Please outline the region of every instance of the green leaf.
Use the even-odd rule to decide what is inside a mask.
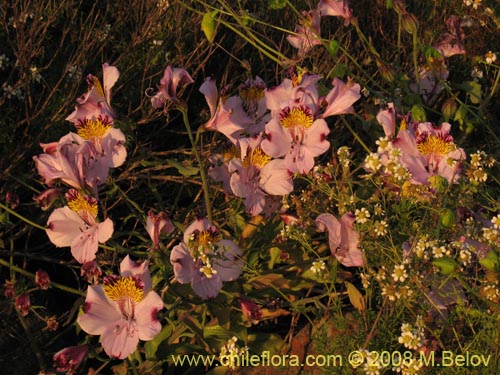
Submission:
[[[268,264],[268,268],[271,269],[273,269],[275,265],[280,259],[281,253],[282,253],[280,249],[276,247],[272,247],[270,250],[270,259]]]
[[[495,271],[497,268],[499,259],[497,254],[494,250],[490,250],[487,254],[485,258],[479,260],[479,263],[485,267],[487,269],[491,271]]]
[[[201,24],[201,29],[204,33],[207,39],[210,43],[212,43],[215,37],[216,32],[216,28],[215,17],[217,16],[218,12],[216,9],[215,11],[206,13],[203,17]]]
[[[364,297],[354,285],[346,281],[344,283],[346,286],[349,299],[351,303],[357,310],[362,311],[366,309],[366,306]]]
[[[438,267],[443,275],[448,275],[454,272],[459,266],[459,265],[454,259],[450,258],[439,258],[433,260],[432,263],[434,266]]]
[[[268,0],[268,8],[276,10],[281,9],[285,7],[287,2],[286,0]]]
[[[459,85],[459,88],[463,90],[467,95],[469,99],[472,104],[479,104],[481,101],[481,84],[475,81],[466,81]]]
[[[426,120],[426,115],[425,111],[421,105],[416,104],[414,105],[413,105],[410,111],[411,111],[412,116],[412,120],[419,122],[425,122]]]
[[[174,159],[167,159],[166,161],[168,165],[177,169],[180,174],[187,177],[197,175],[199,172],[199,168],[195,167],[187,166],[182,165],[180,162]]]
[[[163,327],[162,331],[155,336],[152,340],[146,341],[145,346],[144,344],[145,349],[146,359],[154,360],[158,347],[163,341],[168,339],[171,335],[173,331],[172,325],[167,325]]]

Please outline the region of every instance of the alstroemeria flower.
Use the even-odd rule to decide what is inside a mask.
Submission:
[[[102,86],[101,83],[97,77],[90,74],[87,77],[87,82],[89,86],[89,91],[77,99],[77,104],[74,112],[69,115],[65,120],[72,122],[76,125],[80,121],[87,119],[90,120],[94,120],[100,117],[107,117],[112,120],[116,117],[115,113],[110,104],[111,98],[111,89],[119,78],[120,74],[117,68],[106,63],[102,65],[103,73],[103,82]]]
[[[354,113],[353,103],[357,101],[361,97],[360,90],[361,89],[359,84],[355,83],[350,79],[346,83],[336,77],[332,83],[333,87],[326,96],[320,100],[323,104],[324,102],[326,106],[320,118],[325,118],[330,116],[344,114]]]
[[[50,152],[41,154],[32,158],[35,162],[38,172],[48,186],[52,186],[55,181],[59,180],[68,185],[77,189],[82,189],[88,187],[92,188],[96,193],[100,184],[107,179],[109,171],[109,160],[101,157],[101,155],[92,143],[87,142],[75,133],[69,133],[60,139],[56,148],[50,147]]]
[[[437,175],[446,178],[449,183],[455,182],[459,177],[461,170],[461,164],[466,158],[464,150],[457,147],[450,132],[452,126],[448,123],[442,123],[440,127],[434,127],[430,122],[407,124],[408,118],[404,118],[396,137],[396,114],[394,106],[391,102],[388,109],[380,111],[377,115],[377,119],[382,126],[387,137],[392,143],[391,149],[400,149],[399,161],[411,174],[410,183],[429,186],[431,177]],[[382,163],[386,163],[387,159],[382,155]]]
[[[171,253],[170,260],[173,266],[175,278],[178,282],[183,284],[190,283],[195,293],[204,299],[216,297],[223,285],[223,282],[236,280],[242,272],[243,264],[241,257],[241,250],[233,241],[223,239],[218,229],[214,226],[206,219],[198,219],[189,226],[184,233],[183,242],[173,248]]]
[[[351,212],[346,212],[339,221],[334,215],[326,213],[319,215],[316,219],[316,225],[320,231],[328,230],[328,239],[331,252],[341,264],[347,267],[363,266],[364,262],[362,252],[358,247],[359,241],[359,235],[354,229],[353,224],[355,220],[355,217]]]
[[[262,212],[266,204],[266,198],[270,195],[282,196],[291,193],[293,189],[292,175],[288,169],[284,160],[280,159],[271,160],[271,156],[266,155],[262,150],[259,144],[253,147],[245,147],[245,157],[232,159],[229,163],[228,169],[231,174],[230,185],[233,193],[239,197],[245,198],[244,203],[248,213],[255,216]]]
[[[151,99],[152,106],[156,109],[164,107],[167,100],[173,101],[177,100],[177,91],[180,86],[187,85],[193,83],[194,81],[187,71],[181,68],[172,68],[169,64],[165,70],[162,78],[160,81],[160,86],[159,90]]]
[[[295,34],[287,36],[287,40],[293,47],[298,49],[298,55],[303,56],[316,45],[320,45],[322,43],[320,37],[321,32],[320,27],[320,20],[321,20],[319,11],[315,10],[303,11],[302,14],[304,18],[300,20],[295,29]]]
[[[208,77],[200,87],[199,91],[204,95],[210,110],[211,118],[204,126],[206,129],[221,132],[235,145],[238,139],[245,133],[247,128],[251,127],[255,122],[244,109],[242,99],[238,96],[232,96],[227,98],[223,95],[219,95],[215,81]]]
[[[88,351],[88,346],[83,345],[81,346],[72,346],[64,348],[59,351],[53,355],[54,366],[57,372],[63,372],[66,374],[74,374],[81,363],[85,357]]]
[[[263,141],[261,146],[265,153],[275,158],[284,156],[285,166],[289,171],[293,173],[297,172],[303,174],[308,173],[314,166],[314,158],[322,154],[328,150],[330,145],[326,138],[330,131],[326,123],[323,119],[315,119],[313,114],[309,107],[301,105],[295,106],[286,106],[277,118],[274,118],[266,124],[266,137]]]
[[[152,288],[150,273],[147,260],[140,264],[138,264],[130,259],[128,254],[120,264],[120,276],[109,276],[104,279],[104,285],[91,286],[88,288],[84,308],[84,314],[80,315],[77,321],[82,330],[91,335],[100,335],[102,345],[108,356],[123,359],[135,351],[140,340],[147,341],[153,339],[161,330],[161,325],[155,316],[164,306],[162,299]]]
[[[433,46],[446,58],[459,54],[465,54],[466,52],[464,44],[464,33],[459,18],[453,15],[445,20],[448,27],[449,33],[442,34],[437,41]]]
[[[318,7],[321,16],[338,16],[344,18],[344,25],[347,26],[350,22],[352,15],[351,9],[349,7],[349,0],[320,0]]]
[[[78,135],[84,140],[92,143],[99,157],[105,160],[107,165],[111,168],[119,167],[123,164],[127,156],[127,152],[124,146],[125,140],[126,142],[125,136],[120,129],[114,128],[112,120],[106,116],[99,116],[96,118],[79,120],[76,126]]]
[[[160,212],[159,214],[155,215],[153,211],[149,211],[146,221],[146,229],[153,243],[152,250],[155,250],[159,248],[160,244],[159,238],[161,234],[167,234],[172,232],[175,228],[172,223],[164,212]]]
[[[84,263],[95,259],[95,255],[98,249],[98,243],[104,243],[111,237],[114,229],[113,222],[108,218],[103,222],[97,222],[98,205],[96,199],[85,195],[83,197],[77,190],[71,189],[66,195],[68,205],[61,208],[55,209],[49,217],[46,232],[51,242],[58,247],[65,247],[70,246],[73,257],[80,263]]]

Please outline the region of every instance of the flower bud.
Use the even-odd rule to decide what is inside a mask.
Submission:
[[[402,23],[403,29],[409,33],[410,34],[416,34],[418,29],[418,21],[414,14],[409,13],[405,13],[402,17]]]
[[[441,225],[445,228],[451,228],[456,222],[456,218],[455,214],[452,210],[448,209],[445,209],[441,211],[440,217],[440,221]]]
[[[428,181],[429,181],[431,187],[435,189],[437,192],[442,193],[446,192],[446,191],[448,187],[448,183],[447,179],[443,177],[438,175],[434,175],[434,176],[429,177]]]
[[[454,98],[448,98],[450,99],[446,100],[442,106],[442,111],[445,121],[447,121],[454,116],[458,108]]]
[[[30,302],[30,298],[28,293],[23,293],[17,297],[15,301],[15,305],[16,309],[20,312],[23,317],[27,316],[29,312],[31,306]]]
[[[378,60],[377,65],[381,75],[384,80],[390,83],[394,82],[396,78],[396,73],[394,69],[388,65]]]
[[[43,290],[47,290],[49,288],[50,284],[51,283],[50,278],[46,271],[45,271],[41,269],[36,272],[35,277],[35,281],[38,287]]]
[[[85,345],[81,346],[75,346],[67,347],[63,349],[58,352],[53,356],[54,366],[58,372],[74,373],[86,355],[88,351],[88,347]]]

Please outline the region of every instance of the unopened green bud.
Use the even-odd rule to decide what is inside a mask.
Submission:
[[[440,221],[441,225],[445,228],[451,228],[456,222],[456,216],[454,212],[449,209],[445,209],[441,211],[440,217]]]
[[[418,29],[418,21],[414,14],[409,13],[405,13],[402,17],[402,25],[405,31],[406,31],[410,34],[416,34]]]
[[[445,121],[449,121],[449,119],[453,118],[458,108],[457,104],[454,98],[448,98],[450,99],[446,100],[442,106],[442,112],[445,119]]]
[[[380,61],[377,61],[377,65],[381,75],[383,79],[389,83],[391,83],[395,81],[396,77],[396,73],[394,69],[388,65]]]

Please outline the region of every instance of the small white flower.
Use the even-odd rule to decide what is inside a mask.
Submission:
[[[360,209],[356,209],[355,212],[356,222],[360,224],[366,223],[370,217],[371,216],[369,211],[364,207]]]
[[[326,267],[324,261],[320,260],[321,261],[314,261],[310,269],[314,274],[318,274],[322,271],[326,270]]]
[[[497,58],[496,54],[491,51],[488,51],[485,55],[485,60],[487,64],[491,64],[495,62],[496,62]]]

